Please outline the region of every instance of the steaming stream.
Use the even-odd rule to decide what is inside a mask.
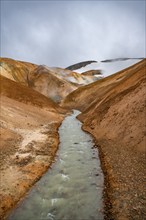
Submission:
[[[8,219],[11,220],[42,220],[40,219],[49,220],[103,220],[103,202],[102,198],[103,188],[103,174],[100,165],[100,161],[98,155],[97,149],[92,149],[94,144],[91,136],[87,133],[81,130],[81,123],[75,118],[79,113],[78,111],[74,111],[72,115],[66,117],[59,129],[60,139],[60,144],[58,154],[57,161],[52,167],[35,185],[25,198],[19,205],[11,214]]]

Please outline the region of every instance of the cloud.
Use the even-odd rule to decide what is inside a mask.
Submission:
[[[1,14],[2,18],[1,25],[1,56],[6,57],[33,62],[33,63],[44,64],[51,66],[60,66],[65,67],[75,63],[87,60],[100,60],[119,57],[145,57],[145,20],[144,1],[2,1]]]

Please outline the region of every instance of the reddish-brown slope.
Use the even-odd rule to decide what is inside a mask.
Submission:
[[[106,208],[108,211],[108,215],[107,219],[136,219],[140,220],[145,218],[145,201],[146,195],[144,191],[145,161],[145,153],[146,139],[145,129],[146,123],[145,118],[146,108],[145,104],[146,98],[145,90],[146,84],[146,59],[114,75],[101,80],[100,81],[84,87],[80,88],[68,96],[65,101],[65,106],[77,108],[83,111],[78,117],[83,123],[83,129],[91,133],[96,138],[96,143],[100,150],[100,155],[103,169],[105,173],[106,187],[105,185],[106,199]]]

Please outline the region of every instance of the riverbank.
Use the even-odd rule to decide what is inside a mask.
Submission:
[[[36,137],[44,135],[43,137],[43,141],[35,141],[35,136],[22,150],[22,142],[16,143],[16,139],[11,140],[11,145],[14,144],[16,148],[15,154],[11,152],[7,152],[7,148],[5,148],[5,155],[7,155],[3,161],[5,162],[1,166],[1,185],[0,183],[1,191],[1,206],[0,215],[1,219],[5,219],[7,215],[17,203],[28,191],[34,183],[38,181],[51,165],[54,160],[55,155],[57,150],[58,150],[59,138],[57,130],[61,123],[57,122],[58,123],[53,123],[47,124],[42,128],[38,129],[37,127]],[[3,152],[0,153],[3,155]]]
[[[101,162],[105,177],[105,208],[107,215],[107,219],[122,220],[139,220],[144,219],[146,215],[145,210],[146,203],[145,202],[146,195],[144,190],[145,164],[145,146],[146,142],[145,125],[145,88],[146,84],[143,69],[141,69],[134,74],[128,80],[121,84],[122,91],[120,91],[120,87],[115,88],[99,103],[93,108],[82,114],[78,117],[83,123],[83,129],[89,132],[95,137],[96,143],[99,149]]]
[[[83,130],[88,132],[95,137],[95,144],[96,142],[95,148],[98,148],[101,165],[104,175],[105,182],[104,189],[104,211],[106,220],[132,220],[134,219],[139,220],[144,219],[146,214],[145,211],[145,186],[144,182],[145,174],[145,157],[143,152],[143,154],[132,149],[128,147],[124,147],[120,144],[106,139],[107,138],[100,140],[97,138],[97,134],[93,133],[90,129],[84,126]]]

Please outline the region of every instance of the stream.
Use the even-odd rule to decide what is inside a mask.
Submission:
[[[73,114],[66,117],[59,129],[60,143],[58,152],[56,158],[56,162],[52,165],[52,169],[49,169],[45,174],[34,186],[23,200],[12,212],[8,219],[11,220],[42,220],[40,219],[49,220],[104,220],[103,209],[103,191],[104,179],[100,164],[100,161],[97,149],[92,148],[94,145],[93,138],[87,133],[81,130],[81,124],[75,117],[81,112],[75,110]]]

